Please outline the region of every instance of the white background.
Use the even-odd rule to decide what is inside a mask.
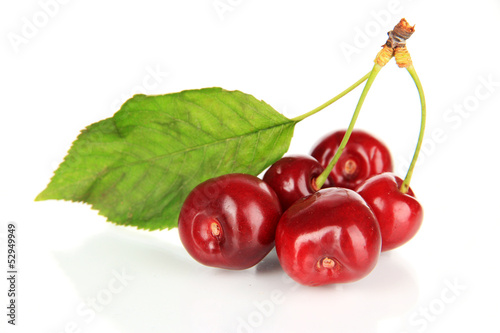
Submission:
[[[499,332],[500,295],[498,261],[500,246],[498,158],[500,85],[500,49],[498,42],[500,7],[498,0],[454,1],[409,0],[309,1],[220,0],[228,11],[217,12],[214,0],[168,1],[125,1],[28,0],[3,2],[0,6],[0,239],[0,266],[6,271],[5,237],[7,221],[18,224],[19,279],[18,284],[18,326],[6,325],[7,284],[2,272],[0,276],[0,331],[17,332],[268,332]],[[411,186],[425,209],[424,223],[417,237],[403,247],[382,255],[376,269],[367,278],[352,284],[314,288],[301,286],[286,279],[274,252],[255,268],[236,273],[200,266],[182,249],[176,230],[149,233],[112,225],[87,206],[60,201],[33,202],[36,195],[43,190],[81,129],[116,112],[120,104],[135,93],[160,94],[188,89],[216,86],[243,91],[264,100],[288,117],[299,116],[329,99],[369,71],[387,33],[404,16],[417,30],[407,44],[426,93],[429,114],[424,149]],[[397,173],[403,177],[417,138],[420,112],[417,92],[408,74],[391,62],[379,75],[364,105],[357,126],[375,134],[391,148]],[[306,154],[322,135],[347,126],[360,92],[360,88],[329,108],[297,125],[289,152]]]

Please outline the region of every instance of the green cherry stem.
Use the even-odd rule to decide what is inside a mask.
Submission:
[[[377,75],[383,66],[382,66],[377,63],[376,62],[370,73],[361,95],[359,99],[350,123],[348,128],[334,156],[328,165],[322,173],[317,177],[316,182],[316,186],[319,190],[323,186],[327,179],[329,174],[330,174],[345,148],[352,132],[356,121],[358,116],[367,94],[371,86]]]
[[[332,104],[353,90],[362,83],[366,80],[367,80],[370,74],[371,73],[368,73],[365,75],[360,79],[352,85],[339,94],[323,104],[312,110],[304,114],[297,117],[290,119],[296,122],[299,122],[308,117],[322,110],[328,106]]]
[[[399,190],[403,193],[407,193],[410,185],[411,178],[413,174],[414,168],[416,164],[421,147],[423,140],[425,128],[426,118],[426,105],[424,93],[421,83],[413,65],[408,65],[407,70],[411,76],[418,90],[421,106],[421,120],[419,136],[415,151],[409,168],[405,178]]]

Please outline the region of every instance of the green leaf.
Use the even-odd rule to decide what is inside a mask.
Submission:
[[[82,131],[47,187],[35,200],[59,199],[88,203],[114,223],[152,230],[176,227],[179,212],[185,198],[196,185],[210,178],[229,173],[246,173],[257,175],[281,157],[288,149],[296,122],[283,116],[267,104],[239,91],[227,91],[220,88],[207,88],[157,96],[136,95],[126,102],[114,116],[91,125]]]

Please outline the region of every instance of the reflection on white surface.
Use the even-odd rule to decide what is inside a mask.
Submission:
[[[274,251],[255,267],[244,271],[231,271],[205,267],[192,260],[182,248],[151,237],[134,237],[118,229],[93,236],[80,246],[70,251],[55,253],[55,258],[78,292],[82,301],[77,307],[74,318],[67,319],[77,322],[80,327],[92,331],[94,317],[111,322],[119,332],[165,332],[175,327],[177,331],[204,332],[293,332],[334,330],[340,332],[377,332],[378,323],[408,312],[416,303],[418,296],[418,287],[407,263],[393,254],[383,254],[375,270],[366,278],[355,283],[320,287],[304,287],[291,280],[282,270]],[[125,276],[125,282],[121,281],[120,276]]]

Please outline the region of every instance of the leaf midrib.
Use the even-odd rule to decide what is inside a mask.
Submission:
[[[248,132],[235,136],[217,140],[204,144],[195,146],[165,154],[160,155],[145,159],[127,163],[115,166],[110,168],[106,168],[97,174],[96,178],[102,176],[102,175],[120,168],[132,166],[148,162],[152,162],[180,154],[187,153],[191,151],[201,149],[209,146],[216,145],[233,140],[246,136],[251,135],[276,128],[295,124],[296,122],[287,118],[288,121],[282,123],[267,127],[258,129],[257,131]]]

